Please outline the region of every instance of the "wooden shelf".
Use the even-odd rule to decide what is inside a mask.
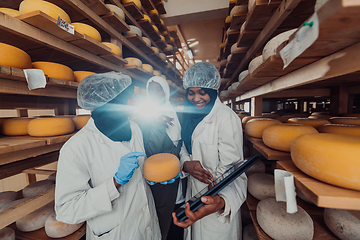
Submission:
[[[166,48],[166,43],[165,42],[160,40],[161,41],[157,41],[156,43],[162,51],[164,49]]]
[[[244,14],[234,14],[230,25],[230,29],[240,29],[241,25],[246,21],[247,13],[242,13]]]
[[[110,62],[111,62],[118,65],[123,65],[127,63],[128,62],[121,57],[111,52],[109,52],[109,53],[101,55],[99,56],[109,61]]]
[[[246,18],[246,24],[245,29],[248,30],[260,30],[264,28],[269,21],[273,14],[278,8],[282,1],[280,0],[274,0],[270,2],[265,0],[255,0],[249,7],[249,11]]]
[[[148,32],[149,37],[155,42],[159,40],[161,40],[160,34],[158,32],[154,31],[152,32]]]
[[[140,9],[132,2],[124,4],[123,5],[124,7],[135,20],[139,20],[143,18],[144,16]]]
[[[128,71],[133,72],[136,74],[137,74],[143,77],[148,79],[149,78],[155,75],[151,74],[142,68],[139,67],[134,65],[125,65],[125,67]]]
[[[155,14],[150,14],[149,16],[154,23],[156,25],[162,24],[161,23],[159,15]]]
[[[166,9],[165,11],[164,4],[161,2],[155,4],[155,8],[158,10],[159,14],[166,14]]]
[[[83,2],[85,4],[97,14],[100,15],[105,15],[109,13],[110,11],[110,9],[105,5],[103,1],[95,0],[81,0],[81,2]]]
[[[128,25],[115,13],[114,12],[110,12],[110,13],[105,15],[101,15],[101,18],[105,21],[117,31],[120,33],[128,31],[130,31],[130,29]]]
[[[132,35],[128,35],[124,36],[127,37],[125,38],[132,42],[135,46],[141,50],[146,54],[154,53],[153,52],[153,50],[149,47],[146,44],[142,38],[141,38],[136,34],[130,34]]]
[[[278,169],[283,169],[293,174],[295,179],[295,185],[308,197],[319,207],[334,208],[353,210],[360,210],[360,191],[352,190],[339,187],[322,182],[311,177],[305,174],[296,167],[293,162],[289,161],[286,162],[281,161],[277,162]]]
[[[148,12],[154,9],[154,7],[152,3],[155,1],[150,2],[152,1],[150,0],[141,0],[142,7],[144,8],[146,12]]]
[[[141,27],[142,27],[144,31],[148,33],[154,31],[154,29],[151,23],[152,22],[150,22],[147,20],[142,20],[138,21],[138,22]]]

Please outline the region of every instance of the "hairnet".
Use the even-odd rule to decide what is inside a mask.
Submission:
[[[183,79],[183,85],[185,89],[189,88],[190,87],[198,87],[211,89],[218,90],[220,86],[221,79],[220,75],[218,71],[213,64],[206,62],[201,62],[193,65],[188,68],[185,73]]]
[[[127,88],[132,82],[130,77],[126,75],[119,72],[110,72],[106,73],[90,75],[84,78],[81,82],[78,87],[77,94],[77,101],[79,106],[84,109],[92,110],[101,106],[115,98],[119,94]]]

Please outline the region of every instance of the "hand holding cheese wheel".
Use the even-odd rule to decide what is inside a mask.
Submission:
[[[108,42],[101,42],[105,45],[108,46],[111,50],[111,52],[120,57],[122,56],[122,50],[118,45]]]
[[[360,125],[356,125],[338,124],[325,124],[318,129],[320,133],[331,133],[342,134],[351,135],[360,136]]]
[[[356,240],[360,239],[360,211],[347,210],[339,209],[335,209],[325,208],[324,213],[324,219],[325,223],[330,230],[340,239],[352,240]]]
[[[75,77],[73,71],[68,67],[64,65],[58,63],[48,62],[44,62],[38,61],[40,62],[33,62],[32,64],[32,68],[39,69],[43,70],[44,74],[45,74],[49,77],[63,80],[68,81],[74,81]]]
[[[16,136],[27,135],[28,133],[28,123],[34,118],[15,118],[13,119],[8,119],[3,122],[1,126],[2,128],[2,133],[5,135],[12,136]]]
[[[46,191],[55,186],[54,181],[48,180],[42,180],[30,184],[25,187],[22,191],[22,194],[24,198],[30,198],[35,196],[41,193]]]
[[[72,119],[74,122],[76,130],[80,130],[81,129],[86,125],[88,121],[91,117],[90,115],[79,115],[72,118]]]
[[[15,240],[15,232],[12,228],[8,227],[6,227],[0,230],[0,239],[3,240]]]
[[[312,126],[317,129],[318,128],[323,125],[328,124],[330,124],[330,122],[324,119],[320,119],[306,118],[292,118],[288,119],[289,124],[290,123],[294,123],[308,125]]]
[[[25,52],[22,50],[18,48],[4,43],[0,43],[0,65],[15,68],[24,69],[28,69],[32,68],[31,65],[31,59],[29,55]]]
[[[101,36],[99,32],[93,27],[87,24],[81,23],[79,23],[75,22],[77,23],[72,23],[75,29],[75,31],[88,36],[99,42],[101,42]]]
[[[358,136],[345,135],[341,134],[320,133],[318,134],[309,134],[301,135],[293,141],[291,149],[291,157],[295,165],[302,171],[312,177],[324,182],[337,186],[360,191],[360,176],[359,172],[360,164],[360,137]]]
[[[74,72],[75,81],[79,83],[86,77],[90,75],[96,74],[95,72],[85,71],[74,71],[73,74]]]
[[[336,124],[349,124],[360,125],[360,117],[332,117],[330,120],[331,123]]]
[[[262,138],[263,131],[268,127],[272,125],[278,124],[282,124],[281,123],[279,120],[268,118],[261,118],[257,119],[252,119],[247,122],[245,126],[245,133],[251,137],[260,138]]]
[[[20,231],[27,232],[34,231],[44,227],[46,219],[54,212],[54,201],[53,201],[36,210],[20,219],[19,218],[16,222],[16,226]]]
[[[0,192],[0,207],[4,206],[9,203],[18,199],[18,194],[14,191],[3,191],[5,192]]]
[[[45,231],[47,235],[48,236],[52,238],[61,238],[70,235],[79,229],[84,223],[84,222],[76,224],[69,224],[62,222],[56,220],[56,213],[55,211],[46,219],[45,224]]]
[[[161,154],[156,154],[146,159],[143,165],[143,173],[146,180],[153,182],[161,182],[168,181],[174,178],[179,174],[180,170],[180,162],[178,158],[174,155],[169,153],[159,153]]]

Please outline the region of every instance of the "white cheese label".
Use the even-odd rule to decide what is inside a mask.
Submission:
[[[23,71],[28,84],[29,91],[30,90],[41,88],[45,88],[46,86],[46,78],[44,73],[43,70],[39,69],[24,69]]]
[[[293,174],[289,172],[283,170],[275,169],[274,172],[275,187],[276,201],[281,201],[286,202],[287,210],[288,213],[295,213],[298,211],[297,206],[295,189],[294,180]]]
[[[70,24],[59,16],[58,17],[56,24],[62,29],[72,34],[74,34],[74,26]]]

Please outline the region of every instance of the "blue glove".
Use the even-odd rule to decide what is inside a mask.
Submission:
[[[127,183],[131,178],[133,174],[135,169],[139,167],[138,160],[137,158],[141,156],[146,156],[146,154],[145,153],[137,152],[132,152],[125,155],[120,158],[120,165],[117,172],[116,172],[114,177],[117,183],[121,185],[123,185]]]
[[[159,183],[165,185],[170,184],[175,182],[175,180],[181,176],[181,173],[179,173],[176,177],[167,181],[161,182]],[[157,182],[148,181],[149,184],[151,185],[155,185]]]

